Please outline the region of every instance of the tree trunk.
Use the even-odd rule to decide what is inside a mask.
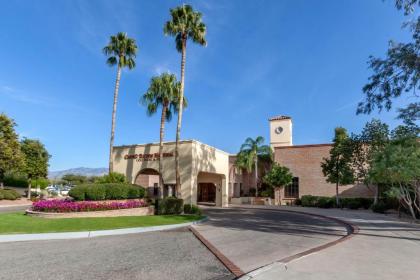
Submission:
[[[31,198],[31,193],[32,183],[31,176],[29,176],[28,181],[28,188],[27,199],[30,200]]]
[[[166,116],[167,104],[164,104],[162,110],[160,128],[160,135],[159,154],[159,198],[163,198],[163,191],[164,187],[163,176],[163,161],[163,144],[164,134],[165,120]]]
[[[340,207],[339,194],[338,187],[339,185],[337,180],[336,185],[336,203],[338,208]]]
[[[183,107],[184,91],[185,70],[186,54],[186,38],[183,34],[182,48],[181,69],[181,79],[179,101],[179,108],[177,124],[176,137],[175,156],[175,160],[176,168],[175,166],[176,182],[176,193],[177,197],[180,197],[181,186],[181,182],[179,166],[179,147],[180,135],[182,120]]]
[[[258,197],[258,155],[256,155],[255,162],[255,175],[256,191],[255,196]]]
[[[115,127],[116,110],[117,108],[118,94],[120,81],[121,73],[121,69],[118,65],[117,74],[114,92],[113,108],[112,115],[111,133],[110,140],[109,159],[109,173],[113,172],[113,157],[112,153],[114,141]]]
[[[379,195],[379,185],[377,184],[376,183],[374,197],[374,201],[373,203],[374,205],[378,203]]]

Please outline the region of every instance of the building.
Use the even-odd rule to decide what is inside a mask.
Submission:
[[[230,203],[250,203],[251,190],[258,184],[260,188],[262,184],[261,179],[270,166],[266,165],[259,169],[259,182],[255,182],[254,172],[249,173],[235,166],[236,155],[233,155],[195,140],[180,141],[179,154],[180,158],[181,188],[180,193],[185,202],[196,204],[202,202],[213,203],[218,206],[226,206]],[[292,118],[285,116],[278,116],[269,119],[270,135],[270,144],[274,153],[274,161],[289,168],[294,176],[292,184],[281,189],[280,198],[282,204],[289,204],[303,195],[335,196],[335,185],[326,182],[320,166],[322,159],[328,156],[332,144],[292,145]],[[114,147],[113,152],[115,172],[123,173],[131,183],[146,187],[150,196],[157,196],[159,192],[159,142],[158,143],[144,144]],[[164,196],[174,195],[175,175],[175,142],[165,142],[163,149],[163,166]],[[344,197],[373,197],[373,191],[362,185],[339,186],[340,195]]]

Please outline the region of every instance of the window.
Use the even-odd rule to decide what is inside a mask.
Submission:
[[[294,177],[292,180],[292,183],[286,186],[285,189],[285,198],[298,198],[299,196],[299,179],[298,177]]]

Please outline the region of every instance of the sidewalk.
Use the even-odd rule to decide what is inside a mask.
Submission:
[[[346,241],[321,251],[287,263],[275,263],[247,274],[240,279],[256,279],[260,280],[279,279],[311,279],[330,280],[343,279],[347,280],[394,279],[420,279],[420,225],[400,221],[395,218],[373,213],[369,211],[363,211],[298,207],[282,207],[278,209],[303,212],[327,216],[343,220],[359,227],[359,233]],[[263,207],[275,209],[277,207]]]

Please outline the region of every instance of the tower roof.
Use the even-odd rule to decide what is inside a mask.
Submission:
[[[279,120],[291,119],[291,117],[283,115],[280,115],[272,117],[268,120],[270,121]]]

